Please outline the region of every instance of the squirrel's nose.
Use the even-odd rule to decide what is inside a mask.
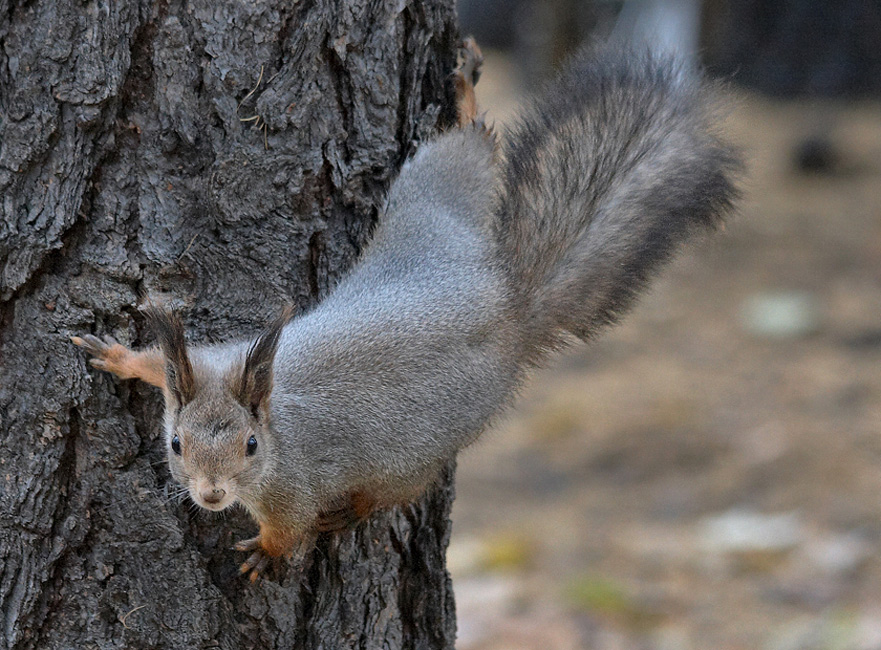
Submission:
[[[222,500],[226,493],[224,489],[217,487],[206,487],[199,491],[200,497],[207,503],[214,504],[218,503]]]

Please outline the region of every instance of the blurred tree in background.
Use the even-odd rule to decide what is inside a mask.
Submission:
[[[705,0],[702,43],[706,61],[714,72],[731,77],[741,84],[774,95],[862,96],[881,92],[881,4],[875,0],[791,0],[775,2],[760,0]]]
[[[525,82],[531,85],[581,43],[605,40],[609,35],[626,40],[642,40],[664,46],[676,45],[686,52],[698,52],[712,72],[766,93],[783,96],[801,95],[848,96],[879,94],[881,86],[881,4],[875,0],[789,0],[770,3],[764,0],[459,0],[459,11],[464,32],[473,32],[484,46],[513,50]]]

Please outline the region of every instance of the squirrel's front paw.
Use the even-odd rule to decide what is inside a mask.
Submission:
[[[130,350],[116,341],[111,336],[105,336],[101,339],[93,335],[86,335],[82,337],[73,336],[70,341],[83,348],[95,358],[90,359],[90,364],[94,367],[114,374],[125,379],[134,377],[127,370],[129,358],[132,354]]]
[[[244,552],[251,552],[251,554],[240,567],[240,573],[249,575],[249,579],[254,583],[259,577],[260,573],[265,571],[274,560],[283,557],[299,562],[313,546],[316,537],[309,535],[302,536],[285,533],[261,524],[260,534],[253,538],[241,541],[235,544],[234,550]]]
[[[249,575],[250,582],[255,582],[259,576],[269,565],[274,558],[265,551],[261,544],[261,535],[255,537],[247,540],[242,540],[235,544],[234,550],[244,552],[252,551],[251,554],[240,567],[240,573]]]

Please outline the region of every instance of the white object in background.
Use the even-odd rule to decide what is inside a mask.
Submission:
[[[695,59],[699,45],[700,15],[700,0],[628,0],[624,5],[619,15],[611,36],[611,40],[621,40],[635,44],[648,44],[653,50],[677,52],[691,60]]]

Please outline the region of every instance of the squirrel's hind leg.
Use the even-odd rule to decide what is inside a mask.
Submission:
[[[479,78],[484,58],[480,49],[473,37],[468,37],[463,42],[459,52],[459,64],[454,74],[454,81],[458,111],[458,123],[460,127],[469,125],[477,119],[477,104],[474,87]]]
[[[355,492],[346,496],[344,502],[340,508],[320,513],[316,521],[315,530],[320,533],[341,531],[353,528],[366,519],[378,508],[378,502],[363,492]]]
[[[431,482],[426,483],[424,479],[408,483],[408,487],[392,496],[376,488],[360,489],[346,494],[338,503],[334,504],[334,509],[327,510],[319,514],[314,525],[313,530],[318,533],[339,532],[353,528],[367,519],[378,510],[411,503],[425,493]]]

